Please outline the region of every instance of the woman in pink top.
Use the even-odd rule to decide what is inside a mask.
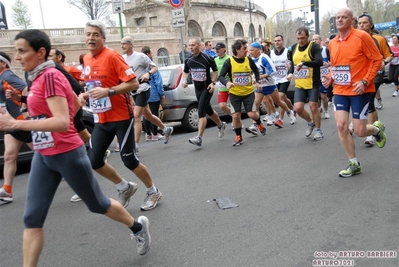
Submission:
[[[58,186],[63,178],[82,199],[91,212],[103,214],[129,227],[133,233],[132,238],[136,239],[139,254],[144,255],[150,248],[151,239],[148,228],[149,224],[148,219],[141,215],[136,221],[118,201],[108,198],[103,194],[95,177],[84,145],[79,137],[73,124],[73,116],[80,106],[72,90],[68,81],[63,74],[54,68],[54,61],[47,61],[51,46],[49,38],[44,32],[37,30],[28,30],[19,33],[15,38],[15,59],[19,61],[23,70],[29,72],[29,78],[32,82],[27,101],[31,120],[15,120],[1,108],[0,125],[0,130],[20,130],[31,131],[35,152],[32,162],[28,183],[24,217],[25,230],[23,236],[23,266],[37,266],[44,243],[44,232],[43,225]]]
[[[392,53],[394,53],[394,56],[389,66],[389,80],[395,83],[395,88],[394,92],[392,96],[394,97],[399,96],[399,77],[398,79],[399,73],[399,39],[398,35],[393,35],[392,38],[392,46],[390,46]]]

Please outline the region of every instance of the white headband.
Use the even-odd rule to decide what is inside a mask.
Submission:
[[[8,60],[4,57],[0,55],[0,60],[6,63],[7,63],[8,67],[12,66],[11,65],[10,61]]]

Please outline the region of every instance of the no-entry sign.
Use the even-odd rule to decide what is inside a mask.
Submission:
[[[174,8],[178,8],[182,7],[183,3],[184,5],[184,0],[169,0],[170,5]]]

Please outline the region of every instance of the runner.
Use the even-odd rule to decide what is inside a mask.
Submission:
[[[191,70],[191,76],[194,83],[195,91],[198,102],[198,113],[199,117],[198,128],[198,136],[189,139],[190,144],[202,147],[202,138],[207,122],[206,114],[207,114],[218,127],[219,131],[218,135],[221,139],[224,135],[226,127],[226,122],[221,121],[216,111],[213,110],[210,104],[210,101],[214,92],[215,86],[215,82],[217,81],[218,73],[216,64],[213,58],[200,51],[201,42],[201,38],[191,38],[189,41],[189,46],[193,55],[186,59],[182,76],[183,82],[182,84],[184,89],[188,86],[187,79],[189,73]],[[210,77],[210,69],[213,69],[213,78]]]
[[[339,172],[339,177],[348,177],[362,173],[362,167],[356,156],[354,142],[348,128],[349,112],[352,109],[354,131],[358,136],[363,136],[374,135],[378,145],[381,149],[386,143],[386,137],[384,131],[384,126],[379,120],[372,125],[367,123],[367,114],[370,97],[370,93],[375,91],[374,79],[381,65],[382,57],[369,33],[352,28],[354,22],[353,11],[347,8],[343,8],[338,11],[336,15],[336,23],[339,33],[337,37],[330,41],[329,47],[331,62],[331,70],[329,76],[323,76],[323,84],[326,88],[334,81],[334,111],[340,141],[349,160],[349,164],[347,168]],[[342,53],[342,49],[345,49],[345,53]]]
[[[17,130],[32,131],[33,146],[35,150],[28,182],[24,218],[25,229],[23,235],[23,266],[34,267],[38,265],[41,252],[44,246],[44,230],[43,226],[49,209],[58,187],[63,179],[80,195],[90,211],[102,214],[129,227],[133,233],[132,237],[137,240],[137,250],[140,255],[146,254],[150,248],[151,240],[149,232],[149,220],[144,216],[140,216],[136,221],[119,202],[106,197],[102,192],[92,170],[83,142],[79,137],[73,125],[73,117],[79,106],[77,98],[64,75],[54,68],[54,61],[47,61],[51,46],[50,39],[44,32],[37,30],[27,30],[17,34],[15,38],[15,59],[20,62],[22,69],[29,72],[29,79],[33,81],[28,98],[28,103],[31,120],[16,120],[9,114],[1,108],[0,125],[0,130]]]
[[[248,116],[255,121],[259,131],[264,137],[266,134],[266,129],[261,122],[259,114],[256,110],[253,79],[252,76],[252,72],[255,76],[255,85],[257,90],[261,90],[261,82],[258,68],[253,60],[248,55],[248,45],[246,40],[239,39],[235,41],[232,46],[233,56],[226,60],[220,73],[219,81],[230,90],[230,96],[231,108],[233,116],[233,123],[236,136],[233,146],[240,146],[243,142],[241,131],[241,108],[243,105]],[[226,75],[231,78],[231,81],[226,79]]]
[[[310,136],[316,127],[316,132],[313,137],[313,140],[320,140],[324,138],[324,135],[321,129],[321,115],[318,107],[320,80],[320,67],[323,63],[320,46],[317,44],[309,40],[309,30],[305,27],[299,27],[296,32],[298,43],[293,45],[292,49],[293,63],[295,67],[295,86],[296,88],[294,96],[294,104],[295,110],[299,116],[303,118],[307,123],[307,128],[305,133],[306,137]],[[312,115],[312,116],[304,109],[307,99],[309,99],[309,105]]]

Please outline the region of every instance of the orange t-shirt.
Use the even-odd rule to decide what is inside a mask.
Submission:
[[[383,36],[377,34],[373,34],[372,37],[373,38],[376,40],[377,40],[379,47],[378,47],[381,54],[384,60],[385,59],[393,56],[393,54],[386,40]]]
[[[358,95],[353,91],[353,83],[363,80],[367,81],[368,85],[365,89],[364,93],[371,92],[375,92],[374,79],[377,74],[382,62],[382,57],[374,41],[367,32],[355,29],[352,29],[348,36],[344,39],[340,41],[340,35],[330,41],[328,46],[330,54],[331,72],[334,83],[334,94],[341,95]]]
[[[84,57],[84,79],[85,83],[94,84],[107,90],[112,87],[136,78],[136,76],[120,54],[114,50],[104,47],[100,52],[93,57],[91,53],[86,54]],[[109,122],[113,122],[127,120],[133,117],[133,105],[132,100],[129,94],[125,93],[126,94],[119,94],[109,97],[111,106],[107,106],[109,110],[103,112],[97,113],[98,117],[98,122],[102,124]]]
[[[61,66],[63,66],[65,70],[69,73],[79,82],[83,81],[82,76],[82,72],[77,68],[73,66],[69,66],[64,64]]]

